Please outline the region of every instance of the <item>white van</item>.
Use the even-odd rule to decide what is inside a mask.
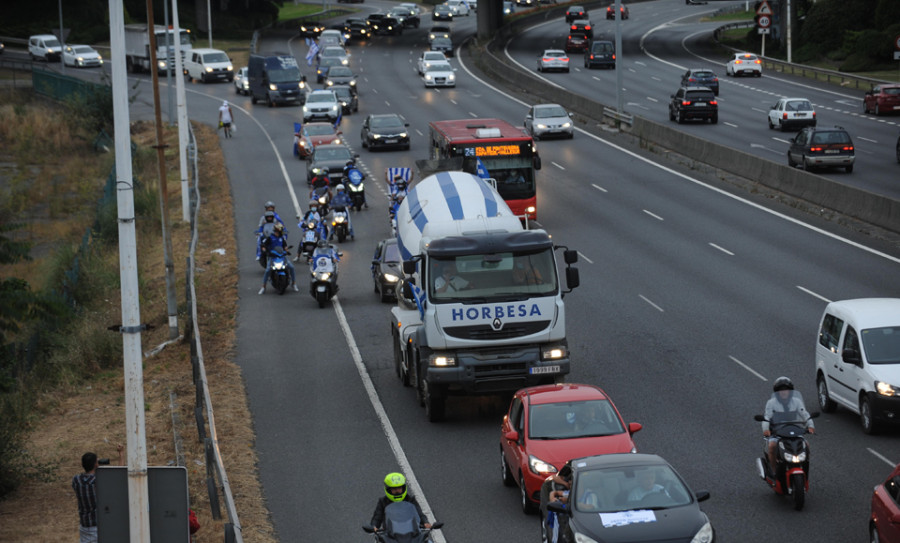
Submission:
[[[823,412],[833,412],[838,404],[858,414],[863,430],[867,434],[875,433],[882,422],[900,422],[900,298],[863,298],[828,303],[820,323],[816,347],[816,375],[818,403]]]
[[[222,80],[233,81],[234,77],[233,65],[230,59],[225,52],[215,49],[201,48],[191,50],[190,54],[185,57],[184,64],[184,71],[189,80],[194,79],[204,82]]]
[[[49,34],[44,35],[34,35],[29,37],[28,44],[29,54],[33,60],[60,61],[62,53],[62,46],[56,36]]]

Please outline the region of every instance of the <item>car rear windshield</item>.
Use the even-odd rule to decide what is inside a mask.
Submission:
[[[785,108],[788,111],[812,111],[813,108],[810,102],[806,101],[791,101],[786,103]]]
[[[813,135],[812,142],[816,144],[849,144],[851,141],[849,136],[846,132],[838,131],[827,131],[823,132],[817,132]]]
[[[608,42],[598,42],[593,44],[592,48],[592,52],[597,53],[602,52],[604,53],[613,51],[613,45]]]
[[[891,88],[884,88],[882,92],[885,94],[890,95],[900,95],[900,87],[893,87]]]
[[[711,79],[715,77],[714,73],[710,71],[696,71],[692,73],[695,78],[704,79]]]
[[[714,94],[710,92],[696,91],[685,92],[685,99],[692,101],[711,101],[715,100]]]

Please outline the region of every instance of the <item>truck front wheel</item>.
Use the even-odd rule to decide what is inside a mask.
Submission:
[[[423,391],[426,415],[429,421],[433,423],[443,421],[445,413],[445,403],[446,399],[444,393],[436,387],[429,386],[427,380],[422,381],[424,391]]]

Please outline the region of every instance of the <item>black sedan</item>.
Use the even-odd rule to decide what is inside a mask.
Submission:
[[[550,500],[545,509],[556,514],[559,521],[559,541],[570,543],[577,541],[601,541],[605,543],[625,543],[655,541],[689,541],[711,543],[715,538],[714,530],[707,516],[699,507],[699,503],[711,497],[708,491],[693,492],[672,467],[661,457],[649,454],[620,453],[594,456],[572,460],[572,488],[563,502]],[[545,535],[548,526],[544,523]]]
[[[350,18],[345,21],[344,26],[345,35],[349,35],[348,41],[361,41],[367,39],[371,36],[371,30],[369,24],[365,19],[357,18]]]
[[[318,38],[319,36],[325,28],[323,24],[316,20],[305,20],[300,23],[299,31],[300,37]]]
[[[361,131],[362,147],[373,150],[377,147],[395,147],[408,150],[410,146],[410,139],[408,129],[409,123],[405,122],[398,114],[370,114],[364,122]]]
[[[335,85],[329,88],[336,94],[338,100],[341,104],[343,113],[347,114],[358,111],[359,107],[359,102],[356,90],[347,85]]]
[[[381,241],[377,244],[371,267],[374,285],[374,292],[379,294],[382,302],[388,302],[396,300],[396,285],[402,275],[400,268],[401,264],[401,257],[396,238],[389,238]]]
[[[307,171],[307,181],[310,182],[319,170],[327,173],[329,177],[333,179],[333,185],[340,178],[344,168],[348,161],[355,161],[358,156],[352,152],[349,148],[342,144],[323,144],[315,147],[312,153],[308,158]]]
[[[404,28],[420,28],[421,20],[418,14],[410,8],[402,6],[396,6],[390,10],[389,15],[398,19]]]

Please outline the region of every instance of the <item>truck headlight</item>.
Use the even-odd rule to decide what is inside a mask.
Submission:
[[[897,389],[891,385],[887,383],[879,381],[875,381],[875,387],[877,391],[880,395],[892,397],[897,395]]]
[[[542,460],[538,458],[533,455],[529,455],[529,467],[533,473],[540,475],[547,475],[558,472],[557,470],[553,465]]]
[[[433,354],[429,358],[429,366],[436,367],[456,367],[456,361],[454,356],[450,355]]]
[[[277,91],[278,89],[276,84],[270,83],[269,86],[269,90],[273,91]]]
[[[545,347],[541,352],[541,360],[555,360],[565,358],[567,355],[567,348],[564,346]]]
[[[392,283],[398,282],[399,278],[398,276],[393,274],[385,273],[384,276],[385,281]]]

